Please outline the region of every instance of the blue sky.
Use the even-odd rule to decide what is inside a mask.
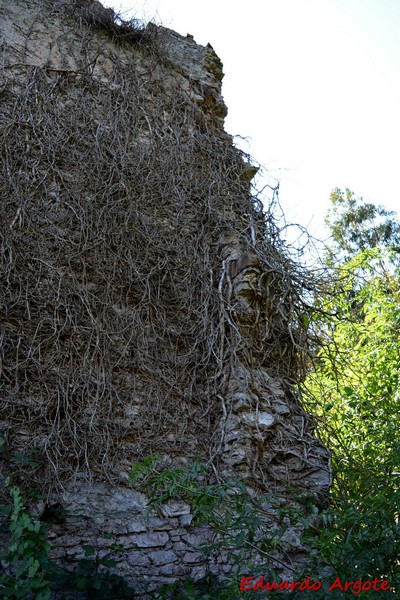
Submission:
[[[280,180],[280,200],[288,222],[299,222],[318,237],[324,237],[323,218],[329,205],[329,194],[334,187],[348,187],[366,200],[397,210],[400,206],[400,0],[249,0],[242,2],[223,0],[204,0],[196,2],[189,0],[108,0],[103,2],[130,16],[154,20],[183,34],[192,33],[199,44],[211,43],[224,64],[223,93],[229,112],[226,122],[226,131],[249,138],[240,145],[266,168],[267,172],[260,184]]]

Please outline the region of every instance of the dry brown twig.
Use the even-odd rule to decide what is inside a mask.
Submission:
[[[253,367],[264,366],[284,378],[297,379],[307,341],[295,318],[302,306],[302,279],[308,276],[296,267],[276,238],[272,216],[263,212],[259,201],[250,194],[248,181],[243,176],[243,155],[219,135],[190,94],[177,87],[172,96],[163,77],[159,55],[147,50],[147,75],[115,65],[109,86],[87,73],[64,72],[25,65],[3,72],[2,104],[3,110],[0,252],[1,350],[2,369],[0,420],[11,443],[21,448],[41,447],[48,460],[48,471],[40,475],[43,481],[65,481],[78,472],[99,472],[115,481],[117,464],[134,461],[155,452],[173,456],[206,454],[225,408],[220,399],[226,377],[224,361],[236,353],[244,361],[250,354]],[[257,341],[251,352],[242,339],[231,304],[232,286],[221,252],[221,235],[232,235],[258,256],[264,273],[253,290],[254,302],[259,302],[268,318],[248,325],[249,337]]]

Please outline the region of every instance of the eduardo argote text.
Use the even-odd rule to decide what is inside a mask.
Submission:
[[[281,582],[265,580],[264,575],[257,578],[253,577],[242,577],[240,585],[240,591],[253,591],[257,590],[272,591],[315,591],[319,591],[322,587],[322,582],[318,580],[313,582],[309,576],[301,581],[294,581],[282,580]],[[329,586],[328,591],[338,590],[351,592],[356,595],[364,591],[390,591],[390,584],[388,580],[383,580],[376,578],[372,580],[360,580],[351,581],[343,580],[338,576]]]

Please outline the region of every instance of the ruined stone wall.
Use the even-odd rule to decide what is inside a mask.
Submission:
[[[52,525],[51,538],[54,556],[80,559],[83,544],[92,543],[101,555],[116,541],[125,548],[117,570],[132,581],[139,593],[186,576],[201,577],[207,568],[219,574],[229,571],[229,557],[207,561],[197,550],[209,532],[192,526],[189,506],[173,501],[159,514],[148,514],[146,496],[127,487],[131,465],[156,451],[168,466],[188,464],[197,457],[212,465],[220,479],[238,474],[253,493],[272,493],[287,504],[294,489],[322,497],[330,485],[329,454],[314,434],[311,420],[304,412],[292,387],[301,373],[301,359],[306,340],[300,319],[302,279],[277,241],[276,233],[260,202],[251,195],[249,180],[254,170],[222,128],[226,109],[221,95],[222,65],[211,46],[198,46],[193,39],[153,25],[136,33],[95,2],[36,0],[0,1],[2,122],[3,132],[1,219],[1,353],[0,427],[11,447],[24,451],[37,447],[44,461],[29,474],[45,492],[45,500],[37,510],[59,503],[67,510],[66,523]],[[294,566],[306,557],[299,530],[288,526],[286,555]],[[276,517],[270,517],[269,530],[278,527]]]

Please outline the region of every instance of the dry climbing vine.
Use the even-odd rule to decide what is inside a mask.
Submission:
[[[290,379],[298,378],[307,341],[296,317],[302,309],[302,290],[306,274],[292,263],[278,238],[271,214],[264,214],[261,202],[250,194],[246,160],[200,106],[189,87],[174,84],[169,65],[147,47],[133,54],[129,67],[114,60],[112,72],[104,78],[93,75],[93,69],[63,70],[17,63],[4,65],[1,75],[1,120],[0,319],[1,360],[0,427],[6,432],[9,444],[21,448],[41,447],[49,466],[35,475],[43,481],[65,481],[78,472],[118,478],[117,464],[132,462],[155,452],[170,455],[206,455],[222,413],[221,390],[224,384],[224,363],[233,350],[244,351],[230,301],[229,260],[223,257],[223,240],[230,238],[257,255],[263,274],[254,291],[254,301],[262,301],[270,321],[252,354],[255,365],[263,365]]]

